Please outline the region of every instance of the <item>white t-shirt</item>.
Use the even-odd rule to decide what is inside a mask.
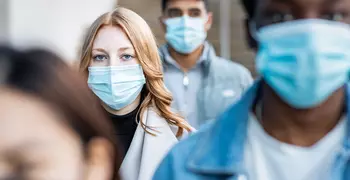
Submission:
[[[345,123],[345,119],[341,120],[336,127],[318,142],[310,147],[302,147],[284,143],[279,141],[266,133],[254,115],[251,112],[248,124],[247,140],[245,146],[244,163],[250,180],[330,180],[330,173],[334,159],[337,153],[341,148],[343,139],[344,139],[346,130]]]

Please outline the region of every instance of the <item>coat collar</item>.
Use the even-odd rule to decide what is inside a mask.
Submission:
[[[155,109],[149,107],[142,116],[142,122],[154,130],[155,131],[150,131],[156,135],[152,135],[144,131],[140,123],[136,130],[132,141],[129,149],[125,157],[119,170],[122,177],[127,180],[131,180],[152,179],[152,175],[163,158],[169,150],[178,140],[171,127],[164,118],[160,117],[157,113]]]
[[[258,80],[245,94],[237,103],[233,105],[214,122],[199,138],[197,145],[191,153],[187,161],[187,168],[195,173],[208,174],[220,174],[224,175],[245,174],[244,164],[244,147],[246,139],[249,114],[258,97],[262,81]],[[349,159],[350,153],[350,121],[348,115],[347,124],[347,133],[344,141],[343,150],[341,153],[342,159]],[[350,102],[350,84],[346,84],[346,102]],[[349,106],[347,106],[347,112],[349,112]]]
[[[204,44],[203,54],[200,56],[202,62],[205,74],[206,75],[208,74],[211,67],[212,61],[217,57],[215,51],[215,50],[211,44],[207,41],[205,41]],[[163,65],[163,69],[166,69],[170,64],[174,64],[175,63],[173,59],[170,56],[168,49],[168,45],[166,44],[159,48],[159,54],[161,58]]]

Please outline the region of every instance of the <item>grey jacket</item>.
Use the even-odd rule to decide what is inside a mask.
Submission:
[[[213,47],[208,43],[206,45],[210,46],[209,50],[204,53],[207,53],[208,60],[204,62],[203,70],[204,76],[202,86],[197,94],[197,116],[200,121],[200,125],[201,125],[208,121],[214,119],[226,109],[230,105],[237,101],[241,96],[245,90],[249,88],[253,81],[251,74],[248,69],[241,65],[232,61],[222,58],[217,56]],[[163,66],[163,73],[166,74],[167,72],[167,67],[169,64],[164,60],[166,53],[164,50],[166,48],[160,48],[160,55],[162,60]],[[175,109],[178,107],[174,107]]]

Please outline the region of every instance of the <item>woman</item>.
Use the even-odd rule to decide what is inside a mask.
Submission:
[[[104,180],[119,179],[115,170],[119,168],[120,163],[117,159],[115,138],[108,120],[104,117],[104,113],[99,106],[99,102],[90,91],[83,79],[55,55],[41,50],[32,50],[25,52],[18,52],[10,48],[0,47],[0,167],[0,179],[33,180],[43,179],[62,180]]]
[[[123,178],[133,180],[141,179],[146,180],[151,179],[156,167],[172,145],[176,143],[185,133],[191,131],[190,125],[179,116],[172,112],[170,106],[172,99],[171,95],[166,89],[164,85],[160,59],[155,39],[148,25],[139,15],[125,8],[118,8],[113,11],[102,15],[92,24],[84,40],[80,65],[80,70],[88,76],[88,83],[93,92],[101,99],[102,105],[110,115],[111,119],[119,133],[117,135],[124,147],[125,156],[120,171]]]

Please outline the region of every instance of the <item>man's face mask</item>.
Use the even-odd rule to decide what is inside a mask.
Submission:
[[[192,52],[197,49],[201,45],[202,45],[205,40],[207,36],[205,29],[205,23],[207,22],[207,18],[195,17],[190,17],[184,14],[184,16],[166,19],[164,22],[166,26],[166,35],[165,37],[170,46],[180,53],[184,54],[188,54]]]
[[[256,69],[271,88],[287,103],[293,107],[303,109],[315,107],[323,102],[333,93],[348,81],[350,65],[350,25],[338,22],[318,19],[304,19],[275,24],[263,27],[256,33],[252,32],[258,42],[258,50],[256,60]]]

